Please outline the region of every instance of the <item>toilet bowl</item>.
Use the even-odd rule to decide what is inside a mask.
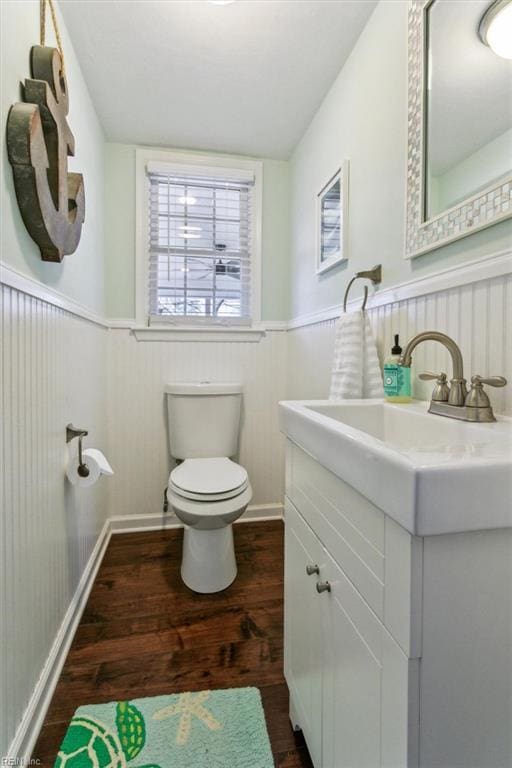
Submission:
[[[253,496],[246,469],[225,457],[209,458],[187,459],[171,472],[167,492],[168,499],[176,515],[185,525],[182,556],[181,575],[185,584],[194,591],[202,593],[213,593],[227,588],[235,579],[237,571],[233,540],[232,523],[242,515]]]
[[[167,491],[167,498],[175,514],[184,523],[184,534],[181,573],[182,579],[189,588],[200,593],[213,593],[227,588],[236,577],[237,571],[233,538],[232,523],[243,514],[252,497],[252,491],[246,469],[231,459],[237,455],[241,411],[242,387],[239,383],[182,382],[166,385],[170,453],[179,462],[170,474]]]
[[[181,570],[182,579],[189,588],[200,593],[213,593],[227,588],[235,579],[237,570],[233,538],[232,525],[244,512],[252,497],[252,489],[245,469],[228,458],[187,459],[171,472],[167,492],[167,497],[176,515],[185,524]]]

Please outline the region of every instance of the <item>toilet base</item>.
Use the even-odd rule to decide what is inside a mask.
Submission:
[[[233,582],[237,574],[237,569],[234,548],[232,525],[228,525],[212,530],[202,530],[185,526],[184,532],[181,574],[184,583],[192,590],[199,593],[212,593],[224,590]]]

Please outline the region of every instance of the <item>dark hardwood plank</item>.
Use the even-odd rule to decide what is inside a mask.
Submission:
[[[123,647],[127,658],[144,653],[156,653],[189,648],[211,643],[222,643],[227,636],[233,641],[249,640],[253,638],[280,637],[282,633],[282,621],[281,608],[272,601],[267,601],[250,608],[243,608],[239,606],[228,606],[219,617],[218,610],[190,612],[186,615],[148,615],[80,625],[68,657],[68,662],[74,664],[87,664],[98,658],[108,661],[119,657],[119,641],[123,638]]]
[[[276,766],[280,768],[313,768],[301,733],[293,733],[288,717],[288,691],[283,675],[283,527],[280,521],[238,524],[234,527],[238,567],[238,578],[226,591],[213,595],[199,595],[186,588],[180,577],[182,530],[175,530],[115,535],[111,540],[68,655],[33,755],[45,765],[52,765],[70,719],[79,705],[194,690],[252,685],[260,689]]]

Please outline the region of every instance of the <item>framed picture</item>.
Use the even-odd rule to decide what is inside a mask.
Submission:
[[[345,160],[342,165],[323,187],[317,196],[317,237],[316,270],[317,274],[321,274],[348,258],[348,185],[349,161]]]

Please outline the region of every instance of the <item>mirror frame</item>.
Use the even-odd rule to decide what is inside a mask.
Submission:
[[[499,182],[491,185],[428,220],[424,220],[425,202],[426,143],[427,114],[426,103],[426,85],[428,51],[427,11],[435,0],[409,0],[408,15],[408,152],[407,169],[405,258],[409,259],[431,251],[490,226],[512,216],[512,173],[501,178]]]

